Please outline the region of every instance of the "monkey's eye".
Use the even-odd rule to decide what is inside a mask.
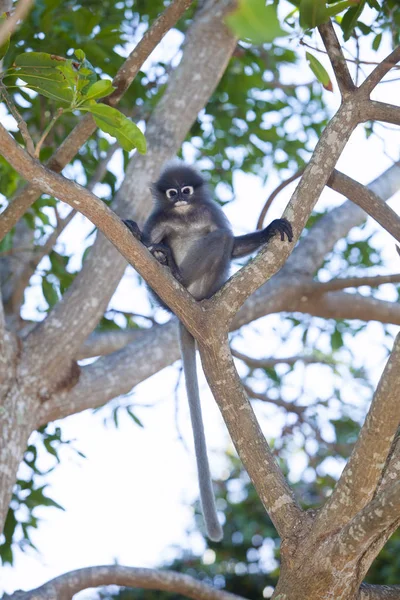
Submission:
[[[185,186],[181,188],[181,190],[182,194],[187,195],[192,195],[194,191],[194,188],[191,186]]]
[[[166,197],[170,199],[174,197],[178,194],[178,190],[173,188],[166,190]]]

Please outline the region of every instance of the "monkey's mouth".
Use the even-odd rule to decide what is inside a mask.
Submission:
[[[188,205],[188,202],[184,200],[180,200],[176,202],[175,201],[174,207],[179,207]]]

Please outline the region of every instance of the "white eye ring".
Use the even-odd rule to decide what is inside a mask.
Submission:
[[[192,195],[194,191],[194,188],[191,186],[185,186],[181,188],[181,190],[182,194],[187,195]]]
[[[166,190],[166,195],[168,199],[170,199],[174,197],[178,194],[178,190],[174,188],[171,188]]]

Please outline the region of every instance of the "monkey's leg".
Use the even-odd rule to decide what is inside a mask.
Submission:
[[[293,238],[293,233],[291,224],[285,218],[273,220],[265,229],[241,236],[235,237],[231,258],[236,258],[248,255],[257,250],[260,246],[266,244],[276,233],[280,233],[281,241],[284,241],[286,235],[290,243]]]

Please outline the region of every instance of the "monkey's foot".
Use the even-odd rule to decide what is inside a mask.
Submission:
[[[287,237],[290,243],[293,239],[293,232],[292,227],[290,223],[287,219],[283,218],[281,219],[277,219],[271,222],[268,228],[270,228],[273,233],[280,233],[281,241],[285,241],[285,234]]]
[[[123,220],[124,223],[128,228],[131,232],[134,237],[140,241],[141,241],[142,234],[140,229],[136,222],[132,221],[134,220],[126,219],[128,220]]]

